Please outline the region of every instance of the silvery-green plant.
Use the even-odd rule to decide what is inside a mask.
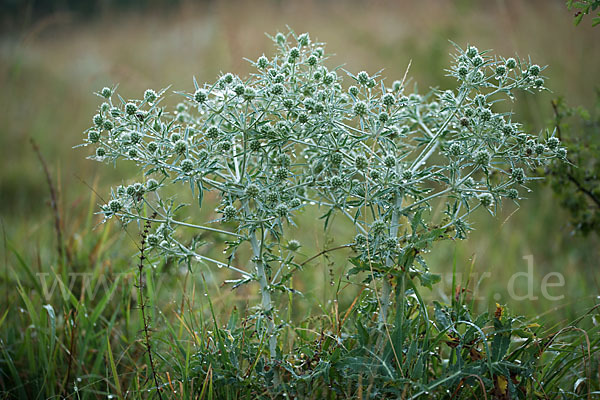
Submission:
[[[345,239],[356,251],[352,273],[364,272],[375,286],[380,325],[387,324],[394,282],[417,279],[425,286],[435,282],[420,254],[439,239],[465,237],[470,229],[469,216],[481,207],[493,214],[503,200],[517,201],[528,183],[527,169],[567,155],[554,136],[538,137],[528,133],[507,113],[497,112],[495,103],[504,98],[513,99],[516,90],[534,91],[544,90],[543,68],[520,59],[494,56],[473,46],[458,51],[447,73],[458,81],[456,89],[431,91],[425,94],[408,91],[404,81],[387,82],[379,73],[358,72],[354,74],[340,68],[328,69],[323,44],[312,41],[308,34],[297,35],[291,32],[273,37],[278,52],[272,57],[262,56],[252,63],[255,70],[247,80],[227,72],[213,83],[201,85],[195,81],[192,91],[178,93],[182,100],[173,111],[161,105],[167,91],[146,90],[142,99],[126,100],[116,95],[114,89],[104,88],[97,94],[104,99],[87,132],[85,144],[95,146],[95,160],[111,163],[124,159],[135,162],[147,180],[113,189],[110,201],[100,208],[106,219],[117,217],[126,223],[151,221],[156,229],[146,238],[154,253],[188,261],[197,260],[231,269],[240,275],[236,285],[259,282],[261,296],[258,330],[267,336],[270,358],[278,357],[278,315],[273,296],[291,290],[288,282],[299,266],[295,260],[300,243],[289,237],[288,230],[303,209],[319,206],[324,212],[325,227],[335,213],[353,224],[355,231]],[[188,186],[201,208],[206,191],[218,192],[220,219],[211,222],[193,221],[182,216],[185,212],[177,197],[165,197],[162,193],[171,185]],[[207,231],[230,237],[227,259],[218,260],[207,257],[199,240],[184,241],[178,229]],[[244,242],[252,248],[252,265],[240,269],[227,262]],[[342,76],[346,76],[351,85],[342,87]]]

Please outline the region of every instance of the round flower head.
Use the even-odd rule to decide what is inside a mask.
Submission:
[[[372,88],[375,87],[376,83],[376,81],[374,79],[370,78],[366,84],[366,85],[368,88]]]
[[[300,199],[296,198],[293,198],[289,203],[289,207],[292,208],[296,208],[300,206],[302,204]]]
[[[287,168],[283,167],[280,168],[275,171],[275,179],[280,180],[284,180],[288,177],[289,173],[289,171]]]
[[[149,234],[147,237],[147,241],[150,247],[156,247],[159,243],[159,237],[154,234]]]
[[[562,159],[566,159],[567,155],[567,150],[564,148],[558,148],[556,151],[557,156]]]
[[[278,44],[284,44],[286,42],[286,38],[285,35],[279,32],[276,36],[275,38]]]
[[[538,76],[541,70],[539,66],[535,64],[533,65],[531,65],[528,70],[528,73],[533,76]]]
[[[517,65],[517,63],[515,59],[511,57],[506,60],[505,64],[508,69],[514,69]]]
[[[106,154],[106,150],[102,147],[98,147],[96,150],[96,156],[99,157],[104,157]]]
[[[298,49],[296,48],[292,48],[289,53],[289,58],[293,60],[297,59],[300,55],[300,53]]]
[[[110,110],[110,115],[115,118],[119,117],[121,115],[121,111],[116,107],[112,107]]]
[[[478,198],[482,205],[487,208],[492,206],[494,201],[493,195],[489,193],[484,193],[480,195],[479,194]]]
[[[402,172],[402,178],[406,181],[410,180],[412,177],[412,173],[411,171],[407,169]]]
[[[370,173],[371,178],[374,180],[378,180],[380,178],[380,174],[378,170],[372,170]]]
[[[127,195],[132,196],[132,197],[136,195],[137,191],[136,187],[133,185],[131,185],[127,187],[126,191]]]
[[[459,121],[461,126],[465,127],[469,126],[470,123],[469,118],[465,117],[462,117]]]
[[[309,43],[310,42],[309,35],[308,33],[304,33],[298,36],[298,43],[302,46],[307,46]]]
[[[367,104],[361,101],[357,101],[353,108],[354,114],[358,115],[356,116],[361,116],[367,113]]]
[[[251,151],[256,152],[260,150],[261,149],[261,145],[260,141],[256,140],[252,141],[251,141],[249,146]]]
[[[125,107],[125,110],[128,115],[134,115],[137,110],[137,106],[133,103],[132,102],[128,102]]]
[[[385,105],[389,107],[393,106],[395,103],[395,97],[393,94],[389,93],[388,93],[384,95],[382,100],[384,105]]]
[[[202,104],[207,101],[208,95],[205,89],[198,89],[194,94],[194,99],[197,103]]]
[[[311,55],[307,60],[307,64],[311,66],[315,66],[317,64],[318,60],[316,56],[315,55]]]
[[[396,165],[396,161],[395,157],[390,155],[391,156],[386,156],[384,159],[384,163],[386,167],[391,168],[392,168]]]
[[[180,134],[176,133],[172,133],[170,137],[170,141],[173,143],[175,143],[181,139],[181,138]]]
[[[105,98],[107,98],[111,97],[112,93],[112,91],[109,87],[105,87],[101,90],[100,94]]]
[[[275,83],[277,84],[272,85],[270,89],[270,90],[273,95],[279,95],[283,94],[284,90],[284,86],[280,83]]]
[[[457,73],[462,77],[466,76],[468,72],[468,69],[466,65],[462,64],[458,67]]]
[[[214,126],[210,126],[207,130],[206,132],[206,136],[210,139],[217,139],[220,135],[220,131],[218,127]]]
[[[538,155],[542,155],[545,151],[546,149],[544,145],[540,143],[537,143],[534,147],[534,152]]]
[[[302,113],[298,115],[298,122],[300,122],[302,124],[307,123],[309,119],[308,115],[306,113]]]
[[[473,46],[470,46],[467,50],[466,54],[469,58],[473,58],[479,54],[477,47]]]
[[[559,146],[560,142],[560,140],[556,137],[549,137],[546,142],[546,146],[547,145],[549,149],[554,150]]]
[[[153,153],[158,149],[158,145],[155,141],[148,143],[148,151],[152,153]]]
[[[245,86],[243,84],[239,84],[235,86],[234,91],[238,96],[242,96],[244,94],[245,90]]]
[[[344,184],[344,180],[339,176],[335,175],[331,177],[329,181],[330,186],[334,189],[341,188]]]
[[[221,150],[226,152],[230,150],[232,146],[230,141],[225,140],[219,143],[219,147]]]
[[[511,176],[514,181],[519,184],[523,184],[525,180],[525,174],[523,169],[521,168],[514,168],[512,172]]]
[[[326,75],[325,75],[323,79],[323,83],[326,85],[331,85],[336,79],[337,78],[335,74],[334,73],[330,73]]]
[[[221,80],[225,83],[227,84],[231,84],[232,83],[234,78],[232,73],[226,73],[226,74],[222,76]]]
[[[120,211],[122,207],[122,205],[120,201],[116,199],[109,201],[108,208],[109,208],[111,212],[116,213]]]
[[[489,164],[490,160],[490,155],[487,151],[483,150],[479,151],[475,154],[474,159],[475,163],[482,166],[486,166]]]
[[[503,75],[505,74],[507,70],[505,65],[498,65],[496,68],[495,73],[498,75]]]
[[[389,115],[386,111],[382,112],[378,115],[378,119],[381,123],[385,124],[389,119]]]
[[[103,122],[103,119],[101,115],[100,114],[96,114],[95,116],[94,114],[93,120],[94,124],[98,126],[101,126]]]
[[[250,198],[256,198],[259,196],[260,192],[260,191],[259,187],[255,184],[251,184],[247,186],[245,190],[245,195],[249,197]]]
[[[88,133],[88,138],[89,142],[94,143],[98,143],[100,138],[100,134],[97,130],[91,129]]]
[[[323,48],[319,47],[318,47],[314,50],[313,54],[319,58],[321,58],[323,56],[324,52]]]
[[[478,55],[472,59],[472,61],[474,66],[478,67],[482,65],[484,61],[482,57]]]
[[[114,126],[113,122],[109,120],[105,120],[103,123],[103,126],[105,130],[110,131],[112,130]]]
[[[376,236],[382,233],[386,230],[387,226],[383,220],[377,220],[372,223],[371,228],[371,232],[372,232],[374,236]]]
[[[244,99],[248,101],[249,101],[255,98],[256,94],[255,90],[251,87],[246,87],[244,91]]]
[[[356,235],[354,239],[354,243],[358,246],[363,246],[367,244],[367,237],[364,235],[359,233],[359,234]]]
[[[130,158],[136,158],[138,154],[137,150],[135,148],[131,148],[130,150],[129,148],[128,154]]]
[[[518,191],[516,189],[512,188],[507,190],[506,195],[509,199],[516,200],[518,199],[519,195]]]
[[[487,108],[482,108],[484,109],[480,109],[479,113],[482,121],[488,121],[491,119],[492,115],[492,114],[491,110]]]
[[[392,85],[392,89],[394,92],[398,92],[402,87],[402,81],[398,80],[395,80]]]
[[[394,250],[398,246],[398,242],[397,238],[393,237],[389,237],[385,239],[384,244],[385,247],[390,250]]]
[[[227,221],[231,220],[236,217],[235,216],[237,212],[236,208],[234,206],[230,205],[229,205],[225,207],[223,211],[223,218]]]
[[[144,98],[147,102],[152,103],[156,100],[158,96],[156,92],[155,91],[151,89],[147,89],[144,94]]]
[[[280,217],[284,217],[288,215],[289,210],[286,204],[280,204],[276,207],[275,211]]]
[[[460,144],[455,142],[456,143],[452,143],[449,148],[449,153],[454,156],[459,156],[461,153],[461,148]]]
[[[336,152],[331,155],[331,163],[335,166],[339,166],[343,160],[343,155],[340,153]]]
[[[277,192],[272,191],[267,193],[265,198],[266,202],[270,203],[274,203],[278,201],[279,200],[279,196]]]
[[[355,159],[355,167],[359,170],[365,170],[368,166],[368,162],[367,158],[363,155],[357,155]]]
[[[129,136],[129,139],[132,144],[137,144],[140,142],[141,138],[141,137],[140,133],[136,131],[132,131]]]
[[[296,240],[292,239],[293,240],[288,241],[287,248],[288,250],[293,251],[293,252],[298,250],[301,246],[300,242]]]
[[[359,93],[359,91],[358,87],[354,86],[350,86],[348,90],[348,91],[352,96],[357,97]]]
[[[368,82],[370,78],[367,72],[365,71],[360,71],[356,76],[356,78],[359,84],[364,85],[366,85]]]
[[[544,83],[544,79],[540,78],[536,78],[534,82],[534,86],[537,88],[539,88],[543,87]]]
[[[183,172],[185,173],[189,173],[193,171],[194,169],[194,164],[193,160],[189,159],[185,159],[183,160],[182,160],[180,165]]]
[[[287,168],[288,167],[291,165],[291,157],[286,154],[281,154],[281,155],[277,157],[277,164],[278,166]]]
[[[174,150],[176,154],[182,155],[187,151],[188,145],[186,141],[184,140],[179,140],[175,143]]]
[[[149,178],[146,182],[146,190],[149,191],[155,191],[157,188],[158,190],[159,185],[158,181],[152,178]]]
[[[262,55],[264,56],[259,57],[256,64],[260,69],[264,69],[269,65],[269,61],[266,56]]]

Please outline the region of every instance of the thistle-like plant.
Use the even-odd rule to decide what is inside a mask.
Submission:
[[[465,237],[470,229],[469,216],[480,207],[493,214],[504,199],[517,201],[528,180],[527,169],[566,155],[556,138],[530,135],[507,113],[498,113],[494,104],[504,98],[512,100],[515,90],[535,91],[544,90],[543,68],[526,61],[494,56],[471,45],[464,50],[457,46],[452,65],[446,72],[457,80],[456,89],[409,93],[404,81],[387,82],[379,73],[353,72],[325,66],[328,56],[322,43],[313,42],[308,34],[297,35],[291,32],[273,37],[278,52],[272,57],[261,56],[252,64],[255,70],[246,80],[227,72],[211,84],[195,84],[191,91],[178,93],[183,101],[171,112],[161,105],[167,91],[147,90],[141,100],[127,100],[116,96],[112,88],[104,88],[97,94],[104,99],[84,142],[95,147],[94,160],[113,163],[122,158],[134,162],[142,170],[147,181],[117,187],[101,210],[106,219],[117,217],[125,223],[151,221],[156,228],[146,239],[153,252],[186,261],[198,260],[231,269],[240,275],[237,285],[258,281],[262,297],[257,327],[267,340],[270,358],[278,358],[278,316],[273,296],[291,291],[289,281],[298,267],[296,251],[300,244],[288,236],[289,228],[305,208],[318,206],[324,213],[325,227],[335,213],[350,221],[355,231],[344,239],[356,252],[351,273],[363,272],[374,286],[380,324],[387,327],[393,286],[403,297],[405,285],[414,285],[415,278],[429,287],[435,280],[420,254],[436,240]],[[206,191],[218,192],[220,218],[210,222],[192,221],[177,197],[166,197],[162,194],[172,185],[188,186],[201,208]],[[229,237],[228,257],[222,260],[208,258],[201,242],[178,233],[180,229],[204,230]],[[228,262],[243,243],[248,243],[253,255],[250,265],[239,269]],[[351,85],[341,86],[344,74]]]

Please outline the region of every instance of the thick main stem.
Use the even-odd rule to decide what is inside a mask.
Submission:
[[[391,284],[386,275],[384,276],[381,297],[381,308],[379,316],[379,320],[380,324],[385,324],[387,320],[388,312],[390,304],[391,290]],[[399,212],[402,202],[402,196],[398,192],[395,196],[395,204],[392,212],[392,216],[390,233],[392,238],[396,238],[398,233],[399,225],[398,227]],[[386,267],[389,268],[393,266],[394,262],[393,257],[389,256],[386,259]]]
[[[253,252],[255,265],[261,292],[263,313],[267,324],[267,329],[269,349],[271,359],[276,358],[277,337],[275,329],[273,307],[269,284],[266,274],[262,258],[261,247],[256,237],[256,232],[253,231],[250,236],[250,241]]]

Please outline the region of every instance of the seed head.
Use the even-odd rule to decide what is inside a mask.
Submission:
[[[101,90],[101,94],[103,97],[108,99],[112,95],[112,91],[109,87],[105,87]]]
[[[384,163],[386,167],[391,168],[392,168],[396,165],[396,161],[395,157],[390,155],[391,156],[386,156],[384,159]]]
[[[511,188],[507,190],[506,195],[509,199],[514,200],[518,199],[519,195],[518,191],[516,189],[512,188]]]
[[[461,148],[460,144],[455,142],[456,143],[452,143],[449,148],[449,153],[454,156],[459,156],[461,153]]]
[[[120,211],[122,207],[122,205],[120,201],[116,199],[109,201],[108,208],[109,208],[111,212],[116,213]]]
[[[368,166],[368,162],[367,158],[363,155],[357,155],[355,159],[355,167],[359,170],[365,170]]]
[[[339,176],[335,175],[330,178],[329,183],[331,187],[331,188],[336,189],[341,188],[344,184],[344,180]]]
[[[389,115],[386,111],[382,112],[378,115],[378,119],[381,123],[385,124],[389,119]]]
[[[523,184],[525,179],[525,174],[523,169],[521,168],[514,168],[511,175],[513,180],[517,183],[519,184]]]
[[[94,143],[98,143],[100,138],[100,133],[96,130],[92,129],[88,131],[88,138],[89,142]]]
[[[278,169],[277,169],[275,173],[275,179],[280,180],[278,181],[284,180],[287,178],[289,174],[289,170],[287,168],[283,167]]]
[[[101,115],[100,114],[96,114],[95,116],[94,114],[93,120],[94,124],[98,126],[101,126],[103,122],[103,119]]]
[[[507,70],[505,65],[498,65],[496,68],[495,73],[500,76],[505,74]]]
[[[358,116],[363,116],[367,111],[367,106],[364,102],[360,101],[359,101],[357,102],[356,102],[353,109],[355,115],[356,114]]]
[[[179,140],[175,143],[174,150],[176,154],[182,155],[187,151],[188,145],[186,141],[184,140]]]
[[[187,174],[187,173],[191,173],[194,169],[194,161],[190,159],[186,159],[182,160],[180,165],[183,172]]]
[[[311,55],[307,60],[307,64],[311,66],[315,66],[317,64],[318,60],[316,56],[315,55]]]
[[[360,71],[357,75],[356,77],[359,84],[363,85],[367,85],[368,82],[370,78],[367,72],[365,71]]]
[[[133,115],[135,114],[137,110],[137,106],[133,103],[132,102],[128,102],[125,107],[126,113],[129,115]]]
[[[280,204],[276,207],[275,211],[280,217],[284,217],[288,215],[289,210],[286,204]]]
[[[260,69],[264,69],[269,65],[269,61],[267,57],[263,55],[264,56],[259,57],[259,58],[257,61],[257,65]]]
[[[231,220],[236,217],[235,216],[237,212],[236,208],[234,206],[230,205],[229,205],[225,207],[223,211],[223,218],[227,221]]]
[[[194,99],[197,103],[202,104],[207,101],[208,95],[205,89],[198,89],[194,94]]]
[[[144,94],[144,98],[147,102],[152,103],[158,98],[157,94],[154,90],[150,89],[147,89]]]
[[[234,91],[238,96],[242,96],[244,94],[245,90],[245,86],[243,84],[239,84],[235,86]]]
[[[482,65],[484,61],[482,57],[478,55],[472,59],[472,61],[474,66],[477,67],[481,66]]]
[[[130,148],[128,152],[128,156],[131,158],[136,158],[138,154],[137,150],[134,148]]]
[[[367,239],[365,235],[359,233],[355,236],[354,241],[355,244],[360,247],[365,246],[367,243]]]
[[[105,156],[106,154],[106,150],[102,147],[98,147],[96,150],[96,156],[101,158]]]
[[[534,64],[535,65],[531,65],[528,70],[529,75],[534,76],[538,76],[540,72],[541,69],[540,68],[538,65]]]
[[[331,155],[331,163],[335,166],[339,166],[343,160],[343,156],[341,153],[337,152],[336,152]]]
[[[300,206],[302,204],[300,199],[296,198],[294,198],[288,202],[290,208],[296,208]]]
[[[279,95],[283,94],[284,90],[284,86],[280,83],[277,83],[273,85],[270,90],[273,95]]]
[[[393,94],[389,93],[388,93],[384,95],[382,100],[384,104],[385,105],[389,107],[393,106],[395,103],[395,97]]]
[[[560,142],[560,140],[556,137],[549,137],[546,142],[546,146],[547,145],[549,149],[554,150],[559,146]]]
[[[478,55],[479,53],[477,47],[473,46],[470,46],[467,50],[466,55],[468,56],[466,57],[472,58]]]
[[[256,152],[260,150],[261,149],[261,145],[260,141],[256,140],[252,141],[251,141],[249,146],[251,151]]]
[[[480,165],[481,166],[486,166],[489,164],[490,160],[490,154],[485,150],[479,150],[475,155],[474,159],[476,164]]]
[[[220,135],[220,131],[218,127],[214,126],[210,126],[207,130],[206,133],[206,137],[208,137],[210,139],[217,139]]]
[[[372,223],[371,228],[371,232],[372,232],[374,236],[378,236],[386,230],[387,226],[383,220],[377,220]]]
[[[510,69],[514,69],[517,65],[517,63],[515,59],[511,57],[512,58],[508,58],[505,63],[506,67],[506,68]]]
[[[158,181],[152,178],[149,178],[146,182],[146,190],[150,192],[151,191],[155,191],[157,188],[158,190],[159,185]]]
[[[478,196],[479,200],[484,207],[488,208],[492,206],[494,201],[493,195],[489,193],[484,193]]]
[[[153,142],[148,143],[148,151],[152,153],[154,153],[158,148],[158,146],[156,142],[152,141]]]

